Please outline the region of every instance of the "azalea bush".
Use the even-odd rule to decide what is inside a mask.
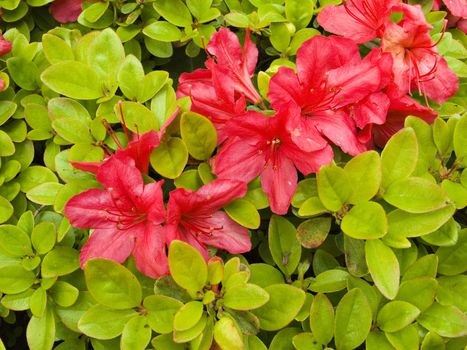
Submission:
[[[0,349],[190,350],[435,349],[461,350],[467,346],[467,92],[467,7],[462,0],[439,1],[357,0],[156,0],[148,1],[0,0],[0,344]]]

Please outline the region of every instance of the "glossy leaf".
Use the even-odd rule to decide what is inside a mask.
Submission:
[[[398,261],[393,251],[382,242],[379,240],[368,240],[365,245],[365,252],[367,264],[371,275],[377,287],[382,294],[389,299],[394,299],[397,294],[399,286],[400,270]]]
[[[335,317],[335,341],[337,350],[354,349],[364,342],[370,331],[372,320],[372,314],[370,306],[365,296],[361,290],[357,288],[351,290],[342,298],[337,307]]]
[[[360,239],[375,239],[383,237],[387,233],[388,227],[386,214],[382,206],[375,202],[361,202],[353,207],[342,219],[341,226],[342,231],[347,235],[353,238]]]
[[[101,259],[92,259],[86,262],[85,269],[86,284],[89,291],[96,300],[101,304],[114,309],[128,309],[139,305],[142,298],[142,292],[140,284],[136,277],[127,269],[123,266],[111,260]]]

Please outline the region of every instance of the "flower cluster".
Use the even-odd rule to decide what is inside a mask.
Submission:
[[[350,0],[339,6],[328,6],[318,15],[318,21],[325,30],[337,35],[312,37],[297,50],[295,68],[281,67],[270,78],[267,99],[262,97],[252,82],[258,58],[258,51],[247,30],[243,47],[234,33],[224,27],[215,33],[207,46],[206,68],[180,75],[177,97],[191,97],[191,110],[210,118],[218,134],[218,151],[209,162],[217,179],[195,191],[179,188],[171,191],[165,205],[162,187],[164,180],[152,182],[141,174],[147,174],[150,154],[160,143],[166,129],[176,116],[177,111],[158,132],[152,131],[134,137],[127,147],[122,147],[117,139],[118,150],[99,163],[72,163],[79,169],[94,173],[104,188],[89,190],[72,198],[65,207],[65,212],[74,226],[94,230],[81,252],[81,264],[96,256],[122,262],[132,254],[140,271],[151,277],[157,277],[168,273],[166,250],[172,240],[183,240],[196,248],[208,259],[207,245],[238,253],[249,252],[251,245],[247,229],[234,222],[221,208],[246,194],[248,183],[259,176],[273,213],[286,215],[297,186],[298,171],[304,175],[315,173],[323,166],[332,162],[334,155],[333,146],[339,147],[343,152],[354,155],[384,144],[403,124],[407,115],[416,115],[431,123],[437,115],[429,108],[428,99],[442,103],[457,92],[458,79],[438,53],[429,33],[431,26],[426,22],[420,6],[407,5],[396,0]],[[372,48],[366,56],[361,57],[359,44],[371,42]],[[414,91],[425,98],[425,107],[410,96]],[[394,13],[403,14],[399,21],[393,21]],[[122,120],[128,140],[130,136]]]

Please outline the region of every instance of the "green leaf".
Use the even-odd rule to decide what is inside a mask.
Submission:
[[[329,210],[335,212],[339,211],[343,205],[343,204],[347,202],[352,193],[352,188],[348,176],[344,170],[334,165],[329,165],[321,168],[317,176],[317,182],[319,198],[324,206]]]
[[[140,303],[142,299],[142,293],[141,286],[137,278],[127,269],[123,266],[111,260],[101,259],[91,259],[86,262],[84,273],[85,272],[86,284],[93,297],[102,305],[115,309],[127,309],[137,307]]]
[[[234,322],[231,318],[227,317],[222,317],[215,323],[214,330],[214,338],[216,342],[222,349],[235,350],[240,350],[244,349],[243,339],[242,335],[239,331]]]
[[[299,263],[301,255],[301,246],[296,237],[296,228],[286,219],[280,216],[272,215],[269,225],[269,232],[268,236],[269,248],[274,261],[283,273],[289,276],[293,274]]]
[[[153,130],[158,130],[159,128],[158,121],[154,113],[142,104],[134,102],[126,101],[122,103],[122,107],[123,113],[128,129],[134,132],[143,133]]]
[[[459,236],[457,244],[453,246],[449,247],[440,247],[436,253],[439,259],[438,273],[445,275],[455,275],[460,274],[467,271],[467,254],[464,253],[467,251],[467,229],[462,229],[464,230],[459,231]]]
[[[306,28],[310,22],[313,15],[314,7],[316,1],[312,0],[287,0],[285,4],[285,12],[287,20],[294,24],[297,29]]]
[[[234,221],[247,228],[251,229],[255,229],[259,228],[260,223],[261,219],[257,209],[250,201],[243,199],[238,199],[225,206],[224,208],[226,212]]]
[[[8,71],[11,77],[17,85],[23,89],[31,91],[37,89],[38,85],[37,83],[39,76],[39,70],[37,66],[34,62],[28,60],[22,57],[13,57],[6,60]]]
[[[292,343],[294,337],[302,332],[302,328],[296,328],[288,327],[277,332],[272,340],[270,345],[269,350],[296,350]]]
[[[169,250],[168,258],[170,273],[177,284],[191,293],[195,293],[202,290],[207,282],[208,272],[207,265],[200,253],[193,247],[181,241],[174,240],[171,244]]]
[[[245,285],[238,285],[228,289],[225,294],[223,300],[225,306],[232,309],[237,310],[250,310],[255,309],[262,306],[269,300],[269,296],[267,292],[262,288],[254,284],[249,283]]]
[[[444,337],[455,338],[467,335],[467,316],[460,310],[456,307],[451,305],[442,305],[435,302],[418,317],[418,321],[423,327]]]
[[[115,338],[121,334],[127,322],[132,318],[138,314],[133,309],[120,310],[110,309],[102,305],[95,305],[90,308],[83,314],[78,323],[78,327],[81,332],[90,337],[103,340]]]
[[[4,157],[5,156],[9,156],[14,154],[15,152],[15,146],[13,142],[8,134],[2,130],[0,130],[0,156]]]
[[[411,177],[392,182],[383,196],[384,200],[390,204],[398,208],[411,213],[423,213],[439,209],[449,204],[448,198],[446,192],[436,184],[427,179]]]
[[[443,208],[425,213],[416,214],[397,209],[389,213],[387,217],[389,226],[388,227],[388,233],[391,235],[397,235],[405,237],[416,237],[425,235],[435,231],[451,218],[455,211],[454,205],[448,205]]]
[[[16,103],[9,101],[0,101],[0,125],[2,125],[7,121],[8,121],[10,117],[14,114],[17,108],[17,107]]]
[[[397,295],[396,300],[400,300],[405,301],[417,307],[422,312],[426,309],[433,303],[438,285],[437,281],[433,278],[427,277],[419,277],[402,282]]]
[[[79,290],[75,287],[69,283],[62,281],[57,281],[48,291],[49,294],[53,299],[55,303],[63,307],[68,307],[74,304],[77,300],[79,296]]]
[[[467,312],[467,300],[464,295],[467,295],[467,275],[458,275],[456,276],[442,276],[438,279],[439,285],[437,292],[437,299],[441,305],[453,305],[459,308],[463,313]]]
[[[51,250],[54,246],[56,241],[56,229],[54,224],[50,222],[42,222],[37,225],[34,228],[31,235],[31,240],[35,250],[40,254],[45,254]]]
[[[85,22],[94,23],[98,21],[103,15],[107,9],[109,5],[109,3],[105,2],[103,3],[94,3],[86,8],[82,11],[79,17],[80,20],[84,20]]]
[[[416,135],[419,153],[418,155],[418,159],[414,175],[421,175],[427,172],[429,168],[432,164],[437,152],[435,144],[434,144],[432,128],[429,124],[422,119],[414,116],[410,116],[405,119],[405,126],[410,127],[414,129]]]
[[[252,311],[260,320],[260,328],[269,331],[274,331],[283,328],[291,322],[297,315],[305,301],[305,294],[302,290],[290,285],[282,284],[277,284],[264,288],[270,297],[269,301],[264,305],[259,308]]]
[[[182,114],[180,125],[181,136],[187,147],[188,151],[193,158],[200,160],[207,160],[211,155],[217,144],[217,135],[214,127],[210,120],[196,113],[190,112],[186,112]]]
[[[185,167],[188,160],[188,150],[183,140],[177,137],[172,137],[166,142],[162,142],[159,146],[155,148],[151,154],[150,161],[153,168],[160,174],[165,177],[172,179],[179,177]]]
[[[399,349],[419,349],[419,341],[418,328],[416,324],[406,327],[399,331],[390,333],[385,333],[386,337],[394,348]]]
[[[271,33],[270,40],[272,45],[277,51],[282,52],[286,52],[290,42],[291,36],[287,26],[285,23],[271,23],[270,28]]]
[[[411,128],[404,128],[392,136],[381,153],[382,169],[382,186],[386,188],[395,181],[407,178],[412,174],[416,167],[418,156],[418,148],[417,139],[414,130]]]
[[[164,86],[168,82],[169,78],[168,72],[164,71],[151,71],[142,80],[138,95],[137,96],[137,100],[141,103],[145,102],[151,98],[159,92]]]
[[[422,343],[421,348],[421,350],[444,350],[445,348],[445,344],[443,338],[441,337],[437,334],[432,332],[428,332],[425,336]]]
[[[121,350],[145,350],[151,339],[152,331],[150,327],[148,326],[146,317],[140,316],[135,316],[127,322],[123,330],[121,340]]]
[[[308,289],[315,292],[328,293],[336,292],[340,290],[345,289],[347,284],[347,277],[349,276],[348,272],[344,270],[332,269],[323,272],[316,276],[316,279],[310,282]]]
[[[335,320],[335,343],[338,350],[354,349],[364,342],[370,331],[372,320],[372,312],[369,304],[365,296],[361,290],[356,288],[349,291],[340,301],[336,309]]]
[[[317,186],[317,182],[316,178],[308,178],[298,182],[296,190],[291,202],[292,206],[299,209],[308,198],[318,195]]]
[[[164,334],[172,332],[173,328],[173,323],[174,317],[177,312],[183,305],[179,300],[167,296],[161,295],[152,295],[145,298],[143,303],[144,307],[147,311],[148,323],[155,332],[159,333]]]
[[[301,217],[305,217],[319,215],[325,213],[329,212],[328,211],[323,205],[319,197],[315,196],[309,198],[305,201],[303,203],[300,207],[298,214]]]
[[[398,331],[412,323],[416,319],[420,313],[419,309],[413,305],[407,302],[403,301],[395,300],[396,301],[391,301],[383,306],[379,312],[377,317],[377,321],[379,328],[386,332],[393,332]]]
[[[123,46],[117,34],[111,28],[106,28],[93,40],[88,49],[88,63],[98,75],[100,79],[104,84],[104,90],[111,90],[116,89],[118,71],[125,58],[125,54]]]
[[[47,292],[42,287],[38,287],[31,296],[30,299],[30,307],[32,314],[36,317],[40,318],[44,316],[44,312],[46,311],[47,301]]]
[[[350,183],[353,190],[348,202],[352,204],[356,204],[368,201],[377,194],[381,183],[382,175],[382,168],[380,156],[376,151],[368,151],[358,155],[347,162],[344,168],[344,170],[348,177]]]
[[[315,335],[309,332],[304,332],[306,333],[301,333],[294,336],[292,340],[292,343],[295,349],[300,350],[320,350],[323,348],[322,344],[318,344],[317,339]]]
[[[11,225],[0,225],[0,251],[11,257],[21,257],[29,255],[34,255],[31,247],[31,242],[28,234],[23,231],[15,226]]]
[[[55,340],[56,330],[55,323],[55,319],[53,313],[52,308],[48,307],[45,312],[44,316],[39,318],[35,316],[32,316],[28,324],[26,332],[26,336],[29,349],[34,350],[47,350],[52,349]]]
[[[452,218],[451,218],[435,231],[423,236],[422,235],[422,240],[432,245],[437,246],[452,246],[456,244],[458,240],[458,236],[459,226],[457,222]]]
[[[125,96],[130,99],[135,99],[138,95],[141,88],[141,83],[145,76],[142,64],[134,55],[128,55],[122,64],[118,73],[118,80],[119,86]]]
[[[467,206],[467,188],[461,184],[448,180],[443,180],[441,184],[441,187],[445,190],[449,197],[449,199],[453,201],[457,208],[458,209],[462,209]]]
[[[174,331],[173,336],[173,340],[178,343],[183,343],[188,342],[194,339],[200,335],[202,333],[206,326],[207,322],[207,317],[205,313],[204,312],[201,318],[197,324],[193,327],[187,330],[181,331]]]
[[[356,239],[375,239],[383,237],[387,233],[388,227],[387,217],[384,209],[379,203],[369,201],[371,202],[361,202],[355,205],[343,218],[341,224],[341,228],[344,233],[349,236]]]
[[[41,75],[41,80],[52,90],[68,97],[76,99],[91,100],[99,98],[104,95],[101,81],[96,72],[84,63],[75,61],[64,61],[48,67]]]
[[[328,217],[318,217],[309,219],[301,223],[297,228],[297,238],[303,247],[310,249],[316,248],[320,246],[326,239],[331,228],[331,219]]]
[[[0,268],[0,292],[7,294],[13,294],[20,293],[26,290],[33,285],[36,279],[35,274],[32,272],[25,269],[19,265],[11,265]]]
[[[334,335],[334,308],[333,306],[325,294],[318,293],[313,300],[310,311],[310,315],[309,320],[310,324],[310,328],[313,334],[320,343],[324,344],[328,344],[332,339]]]
[[[393,346],[391,345],[383,333],[376,330],[372,330],[374,331],[370,332],[366,340],[365,344],[365,348],[368,350],[394,350]]]
[[[277,269],[270,265],[262,263],[249,264],[251,275],[249,279],[249,283],[255,284],[263,288],[273,284],[277,284],[284,283],[284,279],[283,276]]]
[[[175,331],[184,331],[188,330],[196,325],[200,320],[204,312],[204,308],[203,304],[199,301],[190,301],[181,307],[177,312],[174,317],[173,323],[173,327]]]
[[[42,277],[52,277],[61,276],[69,274],[79,268],[79,252],[71,247],[57,246],[45,256],[42,262],[41,269]]]
[[[407,268],[403,275],[402,281],[404,281],[420,277],[431,277],[435,278],[437,273],[438,259],[437,255],[433,254],[428,254],[419,259]]]
[[[365,252],[367,264],[371,275],[379,291],[388,299],[394,299],[398,292],[400,273],[399,264],[396,256],[392,250],[379,240],[368,240],[365,244]]]
[[[57,175],[56,177],[55,173],[46,167],[42,166],[31,166],[21,172],[17,179],[19,184],[21,185],[21,192],[27,192],[39,185],[43,183],[52,182],[58,182]]]
[[[154,347],[157,350],[185,350],[186,348],[185,344],[182,343],[180,344],[174,342],[171,334],[165,334],[163,335],[159,335],[152,339],[151,343]]]
[[[362,240],[352,238],[344,234],[344,245],[345,263],[350,274],[357,277],[361,277],[368,274],[368,269],[365,258],[365,242]]]
[[[6,221],[13,215],[14,211],[14,209],[11,203],[6,199],[2,196],[0,194],[0,223],[2,223]]]
[[[192,19],[191,14],[189,10],[184,3],[180,0],[159,0],[152,3],[157,12],[169,22],[177,26],[184,27],[189,27],[192,23]]]
[[[1,300],[1,305],[5,306],[8,309],[15,311],[24,311],[30,309],[30,298],[34,291],[34,290],[30,288],[23,292],[14,294],[8,294],[3,296]]]
[[[57,36],[52,34],[47,33],[42,36],[42,41],[43,51],[47,59],[51,64],[55,64],[61,62],[61,61],[74,60],[74,55],[73,51],[70,46],[66,42],[66,41],[61,38]]]
[[[143,28],[143,34],[144,34],[153,39],[165,42],[171,42],[180,40],[182,37],[182,33],[178,27],[171,23],[164,21],[156,21]]]
[[[453,140],[454,150],[456,154],[456,158],[460,160],[464,165],[467,165],[467,137],[465,131],[467,128],[467,115],[463,114],[465,115],[458,121],[454,130]]]

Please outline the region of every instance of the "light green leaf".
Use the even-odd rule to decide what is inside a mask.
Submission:
[[[191,14],[189,10],[184,3],[180,0],[159,0],[152,3],[157,12],[169,22],[177,26],[184,27],[191,26],[192,22]]]
[[[261,219],[257,209],[250,201],[243,199],[238,199],[225,206],[224,208],[226,212],[234,221],[247,228],[251,229],[255,229],[259,228],[260,223]]]
[[[310,315],[309,320],[310,324],[310,328],[313,334],[320,343],[324,344],[328,344],[332,339],[334,335],[334,308],[333,306],[325,294],[318,293],[313,300],[310,311]]]
[[[144,299],[143,305],[147,312],[148,323],[155,332],[163,334],[170,333],[173,331],[173,323],[174,317],[177,312],[183,305],[183,303],[176,299],[167,296],[161,295],[150,295]]]
[[[280,216],[272,215],[269,225],[269,234],[268,236],[269,248],[274,261],[283,273],[289,276],[293,274],[300,260],[301,254],[301,246],[296,237],[296,228],[286,219]]]
[[[186,145],[190,155],[199,160],[207,160],[211,155],[217,144],[217,136],[215,128],[209,119],[193,112],[186,112],[181,115],[180,128],[182,138]]]
[[[426,310],[418,317],[418,321],[423,327],[444,337],[452,338],[461,337],[467,335],[467,316],[460,310],[456,307],[451,305],[442,305],[435,302],[435,303]]]
[[[175,240],[170,245],[168,257],[170,273],[177,284],[191,293],[195,293],[202,290],[207,281],[208,273],[207,265],[200,253],[196,249],[184,242]]]
[[[384,305],[380,310],[377,317],[377,322],[380,329],[386,332],[393,332],[398,331],[412,323],[416,319],[420,313],[419,309],[413,305],[407,302],[403,301],[395,300],[396,301],[391,301]]]
[[[102,305],[115,309],[127,309],[135,307],[140,304],[142,297],[142,293],[141,286],[137,278],[127,269],[123,266],[111,260],[101,259],[91,259],[86,262],[85,271],[86,284],[93,297]]]
[[[418,148],[417,139],[414,130],[411,128],[405,128],[393,135],[386,145],[381,154],[382,168],[382,185],[385,189],[392,183],[397,180],[405,179],[411,175],[415,169],[418,157]]]
[[[378,192],[381,183],[382,175],[382,169],[380,155],[375,151],[368,151],[358,155],[347,162],[344,168],[350,183],[353,190],[348,202],[352,204],[356,204],[367,201],[374,197]]]
[[[393,300],[397,294],[399,287],[400,270],[398,261],[396,256],[392,250],[379,240],[368,240],[365,244],[365,252],[367,264],[372,278],[380,292],[387,298]]]
[[[341,228],[344,233],[349,236],[356,239],[375,239],[383,237],[387,233],[388,225],[386,214],[384,209],[379,203],[368,201],[370,202],[361,202],[355,205],[343,218],[341,224]]]
[[[96,72],[84,63],[75,61],[64,61],[48,67],[41,75],[41,81],[54,91],[71,98],[86,100],[91,100],[96,99],[104,95],[101,81]]]
[[[111,309],[101,305],[95,305],[90,308],[83,314],[78,323],[79,330],[90,337],[103,340],[115,338],[121,334],[127,322],[132,318],[137,315],[137,312],[131,309],[119,310]]]
[[[297,228],[297,238],[303,247],[311,249],[319,247],[326,239],[330,230],[331,226],[331,219],[328,217],[318,217],[309,219],[301,223]]]
[[[147,321],[146,317],[142,316],[136,316],[129,320],[126,324],[123,330],[121,340],[121,350],[145,350],[151,339],[152,332],[150,327],[147,325]]]
[[[354,349],[364,342],[370,331],[372,320],[372,312],[369,304],[365,296],[361,290],[356,288],[349,291],[340,301],[336,309],[335,320],[335,343],[338,350]]]
[[[167,178],[172,179],[179,177],[185,167],[188,160],[188,150],[183,140],[177,137],[172,137],[166,142],[162,142],[159,146],[155,148],[151,154],[150,161],[152,166],[158,173]]]
[[[244,285],[238,285],[228,289],[225,294],[223,300],[225,306],[232,309],[237,310],[250,310],[255,309],[265,304],[269,300],[269,296],[267,292],[262,288],[254,284],[249,284]]]
[[[52,349],[55,339],[56,329],[55,324],[55,320],[52,309],[51,307],[48,307],[45,312],[44,316],[40,317],[32,316],[28,324],[26,332],[26,336],[29,349],[34,350],[47,350]]]
[[[324,206],[329,210],[335,212],[339,211],[343,205],[347,202],[351,195],[353,189],[352,188],[346,172],[341,168],[334,165],[329,165],[321,168],[317,176],[317,182],[319,198]]]
[[[291,322],[297,315],[305,301],[305,294],[301,289],[285,284],[276,284],[264,288],[270,297],[269,301],[264,305],[259,308],[252,311],[260,320],[260,328],[269,331],[274,331],[283,328]]]
[[[449,201],[446,192],[436,184],[427,179],[410,177],[404,179],[398,180],[391,183],[383,197],[388,203],[398,208],[411,213],[423,213],[439,209],[449,204]]]

